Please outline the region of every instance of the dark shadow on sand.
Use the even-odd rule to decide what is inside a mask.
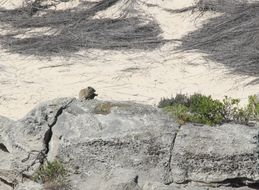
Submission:
[[[83,49],[126,50],[146,50],[158,48],[165,43],[161,35],[162,31],[157,23],[151,18],[137,15],[135,16],[128,16],[128,12],[135,11],[132,5],[134,1],[128,0],[128,7],[121,12],[120,17],[114,19],[110,18],[92,18],[99,12],[109,8],[121,0],[103,0],[97,3],[86,4],[82,3],[78,7],[65,10],[51,10],[47,9],[41,12],[45,14],[36,14],[32,16],[28,14],[27,7],[13,10],[0,9],[0,25],[12,27],[10,32],[4,35],[0,35],[0,45],[9,52],[13,53],[17,53],[25,55],[48,56],[57,54],[65,56],[69,55]],[[27,36],[21,38],[20,35],[42,28],[42,27],[47,28],[51,35],[41,32],[34,32],[33,35]]]
[[[179,47],[179,51],[193,50],[205,53],[207,58],[213,61],[223,64],[229,68],[232,73],[251,76],[258,78],[253,81],[249,84],[259,84],[259,3],[254,3],[252,4],[248,4],[238,5],[236,9],[231,6],[231,11],[227,11],[226,4],[223,10],[225,11],[222,15],[208,20],[200,29],[190,33],[181,39],[182,43]],[[222,12],[222,8],[221,10],[218,12]]]

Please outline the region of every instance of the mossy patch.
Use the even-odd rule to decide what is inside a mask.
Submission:
[[[103,103],[101,103],[97,105],[96,106],[94,109],[94,113],[97,114],[107,115],[111,113],[111,109],[114,107],[128,107],[130,106],[126,104],[122,104],[107,102]]]

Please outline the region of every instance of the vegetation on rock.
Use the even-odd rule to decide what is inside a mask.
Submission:
[[[46,190],[70,190],[70,186],[68,181],[67,178],[67,172],[61,162],[55,160],[52,162],[47,162],[38,168],[38,169],[34,174],[32,177],[33,180],[37,182],[43,183]]]
[[[259,103],[256,99],[256,96],[249,96],[248,105],[244,107],[239,106],[240,101],[239,99],[235,99],[225,96],[223,101],[212,99],[212,97],[199,94],[196,94],[189,96],[182,94],[178,94],[174,97],[170,98],[163,98],[159,103],[158,107],[163,108],[167,112],[168,112],[181,124],[188,122],[198,123],[202,124],[211,125],[224,124],[222,123],[232,122],[240,124],[247,124],[251,121],[259,120]]]

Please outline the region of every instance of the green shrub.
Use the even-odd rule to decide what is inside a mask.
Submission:
[[[159,104],[159,108],[164,108],[164,110],[171,113],[172,115],[179,123],[192,122],[211,125],[218,124],[222,123],[222,122],[224,118],[222,113],[223,105],[220,101],[216,100],[213,100],[210,96],[206,96],[199,94],[195,94],[189,97],[187,95],[179,94],[175,95],[177,96],[170,98],[172,99],[162,99]]]
[[[46,190],[70,190],[70,186],[67,180],[67,172],[59,161],[56,160],[52,162],[47,162],[38,168],[38,169],[34,174],[32,177],[33,180],[37,182],[43,183]]]
[[[189,97],[183,94],[179,94],[169,99],[162,99],[159,104],[159,107],[164,109],[164,110],[172,115],[178,123],[182,124],[186,122],[191,122],[210,125],[215,125],[224,123],[229,122],[233,122],[241,124],[248,124],[252,120],[259,120],[259,103],[256,99],[256,96],[250,96],[249,101],[247,106],[242,108],[239,106],[240,100],[231,98],[226,96],[222,101],[212,99],[211,96],[207,96],[199,94],[194,94]]]
[[[178,104],[184,105],[188,107],[189,105],[189,99],[187,95],[182,94],[178,94],[174,97],[170,98],[162,98],[159,103],[158,107],[161,108],[168,107],[166,106],[180,105]]]
[[[223,109],[223,104],[218,100],[214,100],[210,97],[212,96],[206,96],[199,94],[195,94],[190,97],[190,111],[192,114],[192,121],[194,122],[198,122],[198,123],[211,125],[220,124],[223,122],[224,118],[222,111]]]
[[[178,123],[183,124],[186,122],[190,121],[190,114],[188,114],[188,107],[185,106],[180,104],[178,104],[174,106],[170,106],[164,107],[164,110],[171,114]]]
[[[249,110],[249,105],[246,107],[241,108],[239,104],[240,102],[240,100],[239,99],[235,99],[225,96],[225,98],[223,100],[224,107],[223,111],[225,119],[225,122],[232,122],[242,124],[248,124],[249,120],[251,120],[252,111],[251,113]]]

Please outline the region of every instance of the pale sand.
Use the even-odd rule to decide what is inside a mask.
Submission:
[[[255,78],[252,77],[228,75],[228,69],[218,63],[214,63],[208,60],[204,59],[202,54],[196,52],[186,53],[178,53],[173,51],[174,44],[162,46],[163,47],[154,51],[137,53],[112,51],[94,50],[90,52],[79,52],[78,56],[68,59],[60,57],[53,58],[49,60],[12,54],[5,53],[3,49],[0,49],[0,115],[6,116],[15,119],[21,118],[37,104],[43,101],[61,97],[77,97],[80,89],[89,86],[94,87],[99,95],[97,98],[107,100],[130,100],[154,105],[158,103],[161,97],[169,97],[178,93],[186,93],[191,94],[196,92],[211,95],[215,98],[221,99],[226,95],[239,98],[244,102],[248,95],[254,94],[259,92],[259,85],[253,86],[244,85]],[[197,15],[190,12],[179,14],[172,14],[165,10],[185,7],[193,5],[190,0],[142,0],[145,2],[156,6],[148,6],[144,4],[140,4],[141,8],[148,14],[152,15],[159,23],[164,32],[163,35],[166,39],[175,39],[180,38],[201,25],[205,19],[216,15],[208,14],[197,20]],[[8,1],[8,7],[19,6],[19,0]],[[48,68],[48,66],[58,66],[56,67]],[[69,4],[62,5],[69,7]],[[101,14],[110,14],[106,12]]]

